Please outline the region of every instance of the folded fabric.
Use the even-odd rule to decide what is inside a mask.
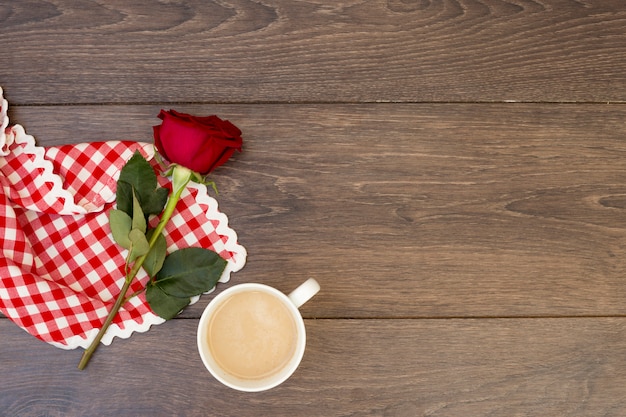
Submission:
[[[8,126],[7,103],[0,88],[0,186],[0,311],[32,335],[55,346],[66,349],[88,346],[95,336],[115,301],[124,282],[126,251],[114,242],[109,228],[108,213],[115,205],[116,182],[122,167],[135,151],[141,152],[157,171],[152,144],[128,141],[110,141],[76,144],[45,148],[37,146],[33,137],[26,134],[21,125]],[[237,242],[237,234],[229,228],[227,216],[219,212],[216,200],[209,196],[205,186],[193,183],[188,186],[164,232],[168,245],[168,251],[193,246],[211,249],[227,260],[227,266],[219,282],[228,282],[231,273],[240,270],[246,262],[246,249]],[[126,302],[101,342],[107,345],[116,337],[128,338],[135,331],[143,332],[165,320],[153,314],[142,293]],[[142,289],[149,278],[142,269],[129,290],[131,295]],[[158,175],[160,186],[171,188],[170,180]],[[155,226],[159,218],[153,218],[150,225]]]

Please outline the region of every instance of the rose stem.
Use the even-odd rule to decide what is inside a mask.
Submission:
[[[147,256],[147,254],[138,258],[133,265],[126,277],[125,282],[119,294],[113,307],[108,314],[102,326],[99,330],[95,338],[84,352],[78,365],[78,369],[83,370],[87,365],[100,342],[119,310],[127,299],[125,297],[128,290],[133,280],[141,267]],[[169,198],[160,221],[155,229],[149,242],[150,250],[153,247],[158,237],[171,217],[184,189],[191,179],[193,172],[184,167],[177,165],[173,171],[173,195]]]

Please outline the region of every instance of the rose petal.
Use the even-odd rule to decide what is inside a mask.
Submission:
[[[160,127],[154,129],[155,145],[164,158],[170,162],[182,165],[194,171],[204,175],[226,162],[233,153],[234,149],[241,150],[242,143],[241,132],[235,125],[214,115],[199,117],[171,110],[167,111],[161,110],[158,117],[163,121]]]

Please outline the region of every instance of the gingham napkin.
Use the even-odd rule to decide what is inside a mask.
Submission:
[[[115,204],[116,181],[125,163],[137,149],[156,167],[152,144],[126,141],[112,141],[44,148],[36,146],[34,138],[26,133],[19,124],[8,128],[7,105],[0,88],[0,185],[0,256],[0,311],[32,335],[55,346],[66,349],[89,346],[115,301],[124,282],[126,251],[112,240],[107,213]],[[219,282],[228,282],[231,273],[242,268],[246,260],[246,249],[238,243],[236,233],[228,227],[228,218],[217,210],[217,202],[207,194],[206,186],[191,183],[184,193],[164,232],[170,251],[178,248],[194,246],[212,249],[229,262]],[[125,304],[102,340],[108,346],[115,336],[127,338],[135,331],[145,331],[164,320],[153,314],[142,293]],[[130,289],[130,295],[145,286],[148,277],[142,269]],[[170,179],[158,176],[160,185],[170,188]],[[159,222],[155,217],[152,226]]]

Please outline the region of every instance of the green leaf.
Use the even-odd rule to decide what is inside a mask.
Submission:
[[[167,244],[164,235],[160,233],[153,247],[149,252],[145,260],[144,259],[143,267],[146,271],[150,277],[154,277],[161,269],[166,256]],[[147,238],[151,239],[154,229],[148,230]]]
[[[146,231],[147,223],[140,203],[136,196],[135,190],[133,188],[133,204],[132,227],[133,230],[139,230],[145,235]]]
[[[208,291],[213,288],[219,279],[226,266],[227,262],[216,253],[210,250],[202,248],[192,247],[178,250],[167,256],[160,271],[159,271],[153,284],[157,286],[165,293],[171,296],[182,298],[183,297],[190,297],[201,294]]]
[[[139,151],[135,151],[133,155],[125,165],[120,174],[119,180],[127,183],[134,187],[136,190],[143,189],[154,190],[157,186],[157,181],[156,176],[152,167],[147,160],[143,157]]]
[[[169,190],[158,186],[157,178],[151,165],[137,150],[122,169],[118,180],[116,196],[117,204],[117,208],[125,212],[132,218],[133,216],[133,189],[139,201],[143,212],[145,216],[152,214],[158,214],[163,210],[169,194]]]
[[[130,249],[131,245],[131,241],[129,237],[130,232],[132,227],[132,220],[128,214],[120,210],[112,209],[109,214],[109,220],[112,233],[114,239],[116,243],[126,249]]]
[[[146,299],[154,313],[166,320],[168,320],[174,317],[191,302],[189,297],[185,298],[173,297],[165,293],[158,287],[154,285],[148,285],[146,291]]]
[[[163,266],[156,275],[155,281],[148,284],[146,291],[146,298],[152,310],[161,317],[168,320],[174,317],[185,307],[190,303],[190,297],[201,294],[208,291],[215,286],[227,264],[217,253],[203,248],[183,248],[166,257]]]
[[[148,253],[150,246],[145,234],[141,230],[137,229],[132,229],[129,234],[129,238],[133,246],[134,250],[137,250],[138,256],[142,256]]]
[[[160,187],[149,193],[146,192],[140,199],[143,211],[146,215],[153,214],[158,214],[162,212],[164,208],[167,201],[169,194],[169,190],[166,188]]]
[[[133,187],[129,183],[122,181],[118,180],[117,185],[116,197],[117,209],[125,212],[132,220],[133,208]]]

